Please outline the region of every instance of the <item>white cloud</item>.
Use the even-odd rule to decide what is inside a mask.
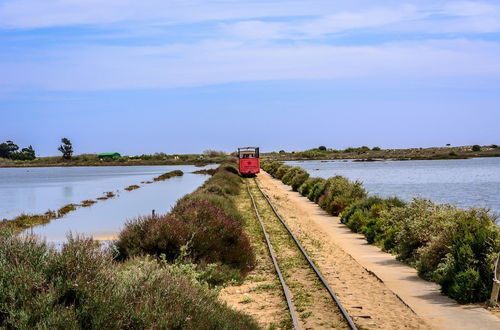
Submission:
[[[323,45],[258,45],[250,46],[235,42],[206,42],[195,45],[177,45],[153,47],[95,47],[58,52],[51,61],[43,63],[0,63],[0,84],[55,90],[83,90],[184,87],[247,81],[299,79],[341,79],[345,78],[394,80],[395,84],[416,79],[432,80],[446,78],[459,78],[463,80],[485,76],[500,80],[500,46],[494,43],[453,40],[449,41],[435,41],[395,43],[373,46],[340,47]]]

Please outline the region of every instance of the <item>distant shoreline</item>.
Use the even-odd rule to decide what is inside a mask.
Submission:
[[[212,164],[218,164],[218,161],[189,161],[185,162],[181,161],[143,161],[137,162],[133,161],[121,162],[109,162],[105,161],[101,162],[94,162],[90,163],[84,162],[75,162],[67,161],[69,162],[51,163],[42,163],[38,164],[34,163],[0,163],[0,168],[31,168],[54,167],[99,167],[122,166],[124,167],[129,166],[174,166],[191,165],[195,166],[200,167],[206,166]]]
[[[381,149],[376,147],[371,149],[367,147],[349,148],[344,150],[324,149],[317,148],[304,151],[296,151],[288,152],[281,150],[280,152],[262,153],[261,155],[263,160],[278,161],[320,160],[335,160],[372,161],[381,161],[388,160],[395,161],[418,160],[438,160],[461,159],[479,158],[488,157],[500,157],[500,148],[494,144],[490,146],[471,146],[449,147],[416,148],[406,149]],[[478,151],[476,147],[480,147]]]

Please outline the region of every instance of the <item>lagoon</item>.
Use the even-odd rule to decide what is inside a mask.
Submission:
[[[82,234],[99,239],[107,239],[116,236],[127,220],[142,215],[150,214],[153,209],[158,213],[167,213],[175,202],[184,195],[193,191],[206,180],[209,176],[189,173],[201,168],[193,166],[128,166],[122,167],[9,168],[0,168],[0,218],[11,219],[22,213],[38,214],[43,213],[50,209],[55,210],[69,203],[78,203],[87,199],[95,199],[107,191],[115,192],[118,197],[101,201],[88,208],[79,208],[60,219],[55,219],[46,225],[35,227],[30,231],[51,241],[59,242],[64,239],[67,233]],[[184,176],[147,184],[140,184],[161,174],[178,169],[184,172]],[[123,189],[133,184],[141,185],[140,189],[129,191]],[[207,167],[212,169],[215,165]]]

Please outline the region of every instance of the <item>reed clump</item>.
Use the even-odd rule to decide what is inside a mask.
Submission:
[[[140,186],[136,185],[131,185],[125,188],[124,189],[124,190],[129,191],[135,190],[140,188]]]
[[[163,174],[153,179],[155,181],[163,181],[169,179],[173,177],[179,176],[183,176],[183,171],[179,170],[175,170]]]
[[[203,170],[198,170],[191,173],[197,174],[212,175],[214,175],[216,173],[216,169],[201,169]]]
[[[360,182],[352,182],[340,175],[328,179],[318,178],[307,178],[297,189],[299,193],[316,203],[328,213],[341,216],[341,221],[354,231],[363,234],[369,243],[377,245],[386,251],[395,254],[398,259],[416,268],[422,278],[441,284],[442,292],[461,303],[483,302],[488,299],[492,283],[494,261],[500,250],[500,230],[496,224],[497,218],[487,210],[479,208],[470,208],[466,210],[448,204],[437,204],[425,199],[415,199],[408,203],[396,198],[381,198],[368,195]],[[299,171],[292,167],[275,162],[262,162],[262,168],[274,177],[290,185]]]
[[[82,207],[89,207],[96,203],[97,203],[97,201],[91,200],[85,200],[80,203],[81,208]]]
[[[80,205],[74,204],[68,204],[58,209],[57,213],[57,217],[60,218],[64,216],[68,213],[74,211]]]

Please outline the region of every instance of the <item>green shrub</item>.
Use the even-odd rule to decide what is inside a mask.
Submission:
[[[298,191],[299,187],[309,178],[309,173],[308,173],[304,170],[300,170],[302,171],[298,171],[294,177],[292,179],[290,183],[291,186],[294,191]]]
[[[327,179],[323,193],[317,202],[324,210],[333,215],[337,216],[350,204],[355,201],[366,197],[366,192],[362,186],[362,183],[358,181],[354,182],[350,182],[346,177],[337,176]]]
[[[312,201],[317,203],[320,197],[323,193],[326,186],[327,180],[322,178],[321,178],[315,182],[312,186],[308,195],[307,194],[308,199]]]
[[[473,145],[472,147],[472,151],[473,151],[477,152],[481,150],[481,149],[480,145]]]
[[[304,181],[304,183],[298,188],[298,192],[304,196],[307,197],[313,186],[320,181],[324,179],[320,178],[309,178]]]
[[[305,170],[300,167],[291,167],[282,178],[282,182],[288,185],[292,186],[293,190],[296,191],[309,176],[309,175]]]
[[[353,231],[363,233],[369,243],[376,243],[383,240],[384,230],[383,223],[380,219],[380,214],[384,211],[389,210],[394,207],[401,207],[405,205],[404,202],[396,198],[383,199],[378,197],[369,197],[357,201],[352,204],[342,213],[341,220],[344,223]]]
[[[479,302],[484,301],[488,298],[492,283],[493,273],[493,262],[500,249],[500,233],[494,219],[483,209],[470,209],[468,210],[458,210],[456,216],[450,221],[453,221],[452,232],[449,248],[449,252],[440,264],[434,274],[434,278],[441,286],[443,293],[455,299],[460,303]]]
[[[268,173],[273,176],[274,174],[277,170],[282,164],[282,163],[274,161],[272,162],[265,161],[261,163],[261,165],[262,169]]]
[[[274,178],[281,180],[287,173],[292,167],[284,164],[280,166],[273,175]]]

